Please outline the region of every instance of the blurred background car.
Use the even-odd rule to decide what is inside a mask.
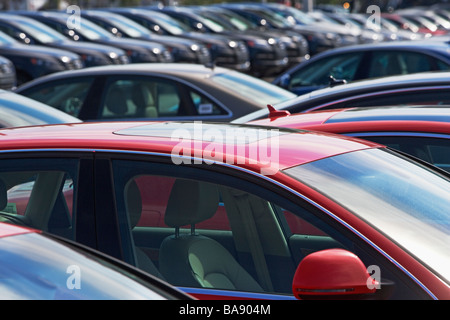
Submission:
[[[142,8],[131,8],[122,7],[118,8],[106,8],[110,11],[123,15],[140,24],[151,31],[161,35],[167,35],[185,38],[200,42],[206,46],[210,51],[212,64],[244,72],[248,71],[250,68],[249,52],[245,44],[239,41],[235,41],[223,35],[205,34],[197,32],[193,32],[188,26],[183,24],[162,12],[149,10]]]
[[[64,70],[74,70],[84,68],[83,62],[80,56],[72,52],[65,50],[53,48],[48,48],[44,46],[29,46],[20,42],[0,31],[0,54],[10,60],[14,65],[16,73],[17,85],[19,85],[31,80],[41,77],[41,76]]]
[[[34,100],[13,92],[4,90],[0,90],[0,128],[26,126],[63,123],[75,123],[82,121],[66,113]]]
[[[67,22],[69,15],[64,12],[48,11],[28,11],[20,13],[39,21],[59,32],[68,38],[75,41],[82,42],[89,42],[117,47],[125,51],[131,63],[173,62],[173,58],[168,49],[164,46],[158,43],[134,39],[120,38],[116,37],[106,30],[91,22],[86,19],[80,19],[80,28],[73,29],[68,27]]]
[[[66,239],[59,238],[44,232],[0,222],[0,259],[1,285],[0,299],[5,300],[193,300],[190,296],[160,280],[99,252]]]
[[[130,19],[124,16],[111,12],[100,10],[82,10],[82,17],[89,20],[103,28],[109,31],[117,37],[130,38],[143,40],[147,40],[163,44],[168,48],[172,55],[175,62],[195,63],[202,64],[207,64],[211,62],[211,55],[208,49],[200,42],[188,39],[172,36],[159,35],[151,32],[150,30]]]
[[[271,82],[299,95],[320,88],[337,85],[330,77],[345,82],[395,75],[407,74],[431,71],[446,71],[450,69],[450,57],[448,42],[431,39],[420,41],[401,41],[349,46],[329,50],[313,57],[309,60],[299,64],[280,74]]]
[[[450,105],[450,72],[441,71],[443,72],[428,72],[394,76],[388,76],[375,79],[361,80],[342,85],[315,90],[297,97],[288,101],[272,106],[275,108],[267,108],[256,111],[233,121],[239,123],[245,123],[254,120],[272,116],[275,117],[282,115],[319,110],[361,107],[376,107],[389,105],[393,106],[418,105]]]
[[[427,38],[437,35],[430,30],[407,18],[396,13],[388,13],[384,12],[380,14],[382,18],[387,20],[395,25],[400,29],[407,30],[423,36],[423,38]]]
[[[354,29],[350,29],[338,24],[325,21],[317,22],[309,12],[305,12],[295,7],[286,5],[279,3],[267,2],[258,4],[272,11],[286,19],[289,23],[295,27],[309,27],[316,28],[319,30],[334,32],[338,33],[342,40],[342,46],[349,45],[353,45],[361,43],[370,43],[378,41],[372,37],[368,36],[360,30],[356,33]]]
[[[123,64],[130,63],[125,51],[114,47],[92,43],[82,43],[67,39],[66,37],[45,25],[33,19],[16,14],[2,13],[0,15],[0,30],[19,41],[31,45],[38,45],[57,48],[70,51],[79,55],[82,59],[85,67],[114,64]]]
[[[193,6],[195,7],[189,7],[202,17],[209,20],[223,28],[222,32],[236,32],[252,36],[253,35],[260,37],[262,36],[268,39],[267,41],[272,42],[272,39],[278,39],[285,47],[288,60],[288,67],[301,62],[310,58],[308,42],[304,36],[288,30],[260,30],[256,24],[249,20],[231,11],[221,7],[215,6]],[[249,42],[248,46],[266,46],[265,42]],[[257,56],[254,63],[263,63],[258,61],[267,59],[262,55],[261,57]]]
[[[217,4],[217,6],[230,10],[240,15],[256,24],[261,30],[287,30],[294,32],[303,36],[307,39],[309,48],[310,55],[312,56],[318,53],[329,49],[338,47],[342,45],[342,37],[334,31],[324,30],[317,27],[294,25],[286,20],[281,16],[268,9],[258,5],[235,3],[227,3],[225,4]]]
[[[250,73],[256,76],[267,76],[279,73],[287,68],[289,62],[285,45],[279,38],[253,33],[243,33],[236,29],[232,30],[226,28],[218,22],[212,20],[209,14],[202,16],[200,10],[196,10],[190,7],[164,7],[163,12],[168,15],[184,24],[189,26],[193,30],[203,33],[224,35],[232,39],[245,43],[249,52],[250,64]]]
[[[59,73],[53,77],[42,77],[32,83],[17,88],[15,92],[44,103],[84,120],[116,120],[120,119],[161,120],[205,120],[226,122],[256,110],[265,108],[267,103],[277,103],[297,97],[296,95],[268,82],[234,70],[219,67],[209,68],[202,65],[177,63],[167,64],[159,63],[155,64],[135,64],[87,68],[80,72]]]
[[[17,82],[16,75],[16,71],[13,63],[8,59],[6,57],[0,56],[0,89],[7,90],[9,90],[15,87]]]

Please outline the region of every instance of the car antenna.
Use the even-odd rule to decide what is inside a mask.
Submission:
[[[345,84],[348,82],[344,79],[338,79],[334,78],[331,74],[329,77],[329,86],[331,87],[335,87],[333,86]]]
[[[289,111],[285,110],[277,110],[276,108],[269,104],[267,104],[267,108],[269,109],[269,117],[272,121],[273,120],[277,118],[289,116],[291,114]]]

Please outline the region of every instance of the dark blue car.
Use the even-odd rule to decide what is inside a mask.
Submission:
[[[84,67],[83,61],[82,61],[80,56],[70,51],[53,48],[48,48],[44,46],[38,45],[31,47],[20,42],[0,31],[0,54],[8,59],[13,63],[16,70],[17,84],[18,85],[39,77],[59,71],[80,69]]]
[[[345,82],[396,75],[433,71],[444,71],[450,69],[450,45],[447,41],[431,40],[421,41],[402,41],[350,46],[329,50],[313,57],[309,60],[299,64],[286,71],[273,80],[273,83],[300,95],[323,87],[332,86]]]

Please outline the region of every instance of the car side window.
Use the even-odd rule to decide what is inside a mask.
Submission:
[[[434,165],[449,172],[450,172],[450,146],[448,142],[450,138],[450,135],[447,139],[443,138],[419,137],[397,136],[393,137],[385,136],[364,136],[363,134],[359,137],[383,144],[395,149],[402,151],[418,158]]]
[[[74,224],[75,218],[74,203],[77,180],[77,161],[72,159],[16,159],[12,160],[0,160],[1,165],[0,174],[0,221],[29,227],[46,231],[75,241],[75,229]]]
[[[439,71],[443,71],[448,70],[450,69],[450,65],[442,61],[438,60],[436,60],[437,68]]]
[[[322,107],[318,104],[320,110],[341,108],[364,107],[383,106],[406,105],[445,105],[450,104],[450,93],[449,88],[436,89],[424,87],[426,88],[412,88],[405,90],[399,90],[395,92],[387,93],[382,92],[360,96],[352,97],[346,100],[342,99],[337,100]]]
[[[372,57],[369,69],[369,78],[393,75],[407,74],[421,72],[432,71],[437,69],[442,70],[448,70],[449,66],[441,62],[439,65],[435,64],[437,60],[422,53],[398,51],[378,51],[372,53]]]
[[[357,73],[360,64],[363,57],[363,53],[351,53],[347,54],[343,54],[332,57],[324,58],[312,63],[308,66],[297,71],[292,74],[289,86],[291,88],[302,86],[325,86],[329,84],[329,77],[332,76],[336,79],[350,81],[354,79]]]
[[[179,117],[193,115],[197,115],[201,116],[223,114],[224,110],[210,100],[197,92],[179,84],[170,81],[153,78],[132,78],[130,79],[119,79],[110,82],[105,91],[106,92],[101,113],[101,119],[130,118],[150,118]]]
[[[314,238],[309,234],[293,233],[307,230],[308,227],[291,231],[286,218],[286,211],[296,217],[291,208],[286,209],[258,195],[224,184],[170,175],[164,175],[145,173],[155,169],[151,166],[140,162],[118,161],[113,162],[116,196],[123,243],[129,241],[124,250],[134,257],[132,261],[136,266],[173,284],[179,286],[226,289],[255,292],[273,292],[290,294],[293,276],[298,262],[305,254],[319,249],[342,247],[342,243],[327,232],[322,230],[322,226],[314,223]],[[305,211],[305,216],[311,216],[310,212]],[[307,223],[303,216],[300,223]],[[231,269],[239,272],[228,272]]]
[[[214,115],[218,115],[227,114],[227,112],[211,100],[208,98],[194,91],[190,91],[191,100],[193,101],[197,115],[201,116]]]
[[[41,85],[31,89],[22,91],[20,94],[43,103],[51,106],[75,117],[79,117],[80,112],[89,91],[93,82],[93,79],[86,78],[82,78],[62,83],[57,81]]]

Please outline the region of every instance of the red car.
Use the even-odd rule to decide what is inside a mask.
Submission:
[[[0,203],[4,208],[0,219],[16,224],[22,224],[73,240],[124,261],[150,273],[200,299],[307,299],[316,298],[383,299],[450,299],[449,235],[450,180],[447,175],[431,166],[372,142],[326,133],[256,126],[193,122],[105,122],[54,125],[0,130]],[[8,190],[26,182],[32,187],[24,214],[19,214],[13,199],[8,199]],[[220,207],[227,222],[212,228],[206,227],[214,218]],[[72,189],[72,198],[69,202],[64,192],[69,184]]]
[[[387,107],[353,108],[327,110],[291,115],[274,111],[275,115],[266,119],[253,121],[252,124],[273,126],[299,129],[316,130],[361,138],[382,144],[409,154],[450,172],[450,106],[394,106]]]

